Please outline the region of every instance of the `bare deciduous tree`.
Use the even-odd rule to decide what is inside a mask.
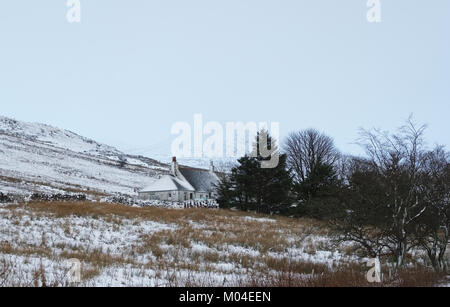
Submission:
[[[383,178],[387,184],[387,203],[385,205],[389,208],[390,216],[389,231],[392,244],[392,250],[396,259],[396,268],[403,264],[408,248],[408,227],[420,217],[426,211],[426,203],[422,201],[419,188],[420,184],[420,174],[423,169],[425,160],[424,140],[423,136],[426,126],[418,126],[410,116],[405,125],[400,128],[397,134],[392,135],[378,130],[371,131],[361,130],[361,136],[360,143],[366,151],[375,172]]]
[[[448,270],[448,266],[449,258],[445,259],[446,251],[450,236],[450,164],[449,153],[445,151],[443,147],[438,147],[426,155],[425,165],[425,169],[422,175],[422,182],[421,189],[423,194],[423,198],[428,204],[427,212],[421,217],[414,229],[414,244],[426,252],[434,269],[438,272],[444,272]]]
[[[314,129],[309,129],[291,133],[285,143],[284,150],[288,157],[287,164],[293,173],[295,181],[300,182],[304,181],[315,167],[320,164],[334,165],[339,158],[340,155],[337,149],[336,149],[332,138]]]
[[[424,147],[423,133],[426,127],[417,125],[410,117],[405,125],[400,128],[396,134],[391,134],[378,130],[361,130],[359,144],[366,150],[367,158],[356,161],[357,168],[351,172],[349,182],[352,200],[345,201],[347,215],[343,221],[336,221],[344,232],[344,239],[355,241],[367,248],[370,242],[370,253],[374,250],[378,253],[388,251],[394,258],[396,268],[402,266],[408,251],[411,247],[410,241],[413,227],[424,214],[428,206],[421,189],[421,177],[426,168],[426,157],[427,153]]]

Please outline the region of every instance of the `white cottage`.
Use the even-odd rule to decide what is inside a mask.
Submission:
[[[209,170],[187,167],[180,167],[177,162],[175,157],[173,157],[170,174],[162,176],[162,177],[140,191],[139,192],[139,198],[145,200],[181,201],[194,200],[202,200],[217,199],[216,186],[219,182],[219,178],[215,172],[214,167],[212,162]]]

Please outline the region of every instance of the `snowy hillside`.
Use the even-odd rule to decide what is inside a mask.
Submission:
[[[113,147],[98,143],[69,131],[60,129],[43,124],[27,123],[0,116],[0,192],[7,193],[27,194],[31,192],[55,192],[70,191],[74,192],[87,191],[92,194],[99,193],[122,193],[134,195],[136,190],[152,182],[160,174],[167,171],[168,167],[154,160],[140,156],[134,156],[123,153]]]

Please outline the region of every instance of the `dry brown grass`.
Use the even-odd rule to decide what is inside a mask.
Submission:
[[[44,245],[39,246],[35,246],[29,245],[30,246],[13,247],[12,243],[6,242],[1,242],[0,245],[0,254],[15,255],[23,256],[38,255],[36,256],[51,258],[52,254],[51,250],[49,249]]]
[[[0,181],[6,182],[19,183],[23,181],[21,179],[7,176],[0,175]]]
[[[141,235],[140,240],[141,244],[138,245],[133,248],[134,251],[139,254],[144,254],[150,252],[158,259],[162,257],[164,255],[164,251],[160,248],[160,244],[163,243],[164,237],[164,233],[163,231],[161,232],[157,232],[153,234],[143,234]]]
[[[115,279],[114,272],[119,269],[144,282],[153,279],[155,285],[166,286],[261,286],[266,287],[283,286],[320,286],[324,287],[347,286],[421,286],[434,284],[438,277],[430,271],[423,269],[401,271],[395,278],[386,279],[383,284],[369,284],[365,278],[366,267],[343,259],[336,263],[321,254],[322,262],[316,262],[315,255],[321,251],[334,252],[337,248],[325,239],[332,234],[324,224],[313,220],[266,216],[237,211],[202,209],[186,209],[182,210],[151,207],[143,208],[93,202],[32,202],[25,204],[3,205],[0,217],[7,220],[18,229],[34,228],[35,240],[30,240],[28,236],[20,236],[3,231],[12,238],[9,242],[0,242],[0,255],[7,255],[46,259],[62,264],[73,257],[79,259],[83,265],[81,274],[84,285],[95,285],[97,276],[107,273],[108,278]],[[54,271],[41,265],[35,267],[31,278],[22,284],[33,286],[66,286],[64,276],[54,276]],[[112,233],[116,233],[115,239],[120,241],[115,250],[110,250],[108,239]],[[341,255],[352,255],[352,248],[347,246],[341,249]],[[153,222],[169,226],[161,228],[152,228]],[[130,233],[132,238],[123,237],[116,238],[120,233]],[[95,241],[90,234],[90,229],[98,231]],[[225,279],[218,284],[217,275],[225,275]],[[101,237],[103,248],[95,244]],[[134,278],[128,277],[123,283],[131,282]],[[140,227],[145,222],[150,228]],[[8,285],[14,285],[14,281],[10,281]],[[80,232],[80,226],[85,230]]]
[[[8,282],[10,279],[11,274],[12,276],[13,267],[12,269],[12,264],[7,260],[3,258],[3,259],[0,260],[0,287],[3,287],[8,286]]]
[[[90,251],[65,251],[61,252],[59,256],[63,258],[70,259],[74,258],[78,259],[83,262],[87,262],[99,268],[102,268],[114,265],[135,264],[135,262],[122,256],[118,255],[117,256],[106,253],[98,249]]]
[[[321,222],[306,219],[299,220],[283,217],[266,216],[239,211],[225,210],[217,210],[194,208],[180,210],[154,207],[133,207],[117,204],[90,202],[89,201],[83,202],[46,202],[32,201],[34,202],[24,203],[17,205],[11,205],[6,208],[22,208],[36,212],[54,213],[57,217],[78,216],[87,216],[96,218],[110,215],[114,215],[130,219],[138,218],[168,222],[177,222],[181,219],[200,222],[207,222],[211,224],[213,229],[218,231],[225,230],[219,227],[225,222],[229,222],[229,218],[244,217],[249,217],[262,218],[267,217],[274,220],[279,223],[283,223],[288,228],[291,224],[297,227],[301,224],[301,229],[309,229],[314,228],[314,231],[327,233],[321,226]],[[246,221],[244,219],[241,223],[247,225],[261,225],[261,223],[250,220]],[[220,228],[214,228],[216,226]]]
[[[34,212],[49,213],[59,217],[75,216],[97,218],[103,217],[118,216],[124,218],[133,219],[137,218],[154,220],[175,221],[184,216],[195,217],[201,218],[199,213],[201,212],[194,209],[178,210],[169,210],[161,208],[150,207],[146,208],[141,208],[125,206],[120,204],[112,204],[88,202],[31,202],[18,205],[23,208]],[[11,205],[12,208],[18,207],[15,205]]]
[[[329,273],[330,269],[327,265],[318,263],[314,263],[309,261],[298,261],[292,260],[288,258],[281,258],[281,259],[270,257],[265,258],[265,263],[268,268],[274,270],[278,272],[289,272],[288,276],[289,275],[318,273],[317,274]]]
[[[240,286],[259,287],[432,287],[445,277],[445,275],[436,273],[429,269],[424,267],[411,269],[403,269],[391,276],[384,274],[381,283],[371,283],[366,280],[366,271],[360,269],[351,265],[350,267],[342,267],[335,270],[326,269],[319,273],[316,272],[312,274],[301,276],[290,270],[283,270],[274,276],[269,275],[263,276],[255,276],[240,284]]]

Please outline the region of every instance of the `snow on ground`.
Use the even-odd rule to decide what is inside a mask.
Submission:
[[[244,217],[245,220],[251,221],[255,221],[263,223],[266,222],[275,222],[275,220],[266,218],[256,218],[248,216]]]
[[[33,209],[32,205],[0,205],[0,269],[9,268],[7,283],[11,285],[67,285],[66,275],[70,266],[68,259],[77,258],[82,262],[82,281],[78,286],[178,286],[191,284],[205,286],[237,285],[248,277],[249,272],[261,273],[276,272],[279,261],[285,260],[328,267],[357,259],[341,253],[326,245],[328,239],[313,234],[304,236],[301,231],[293,231],[290,225],[284,225],[273,219],[268,222],[264,219],[236,214],[224,215],[218,210],[203,209],[199,211],[139,208],[134,210],[168,210],[155,212],[154,216],[142,215],[138,212],[134,217],[125,217],[108,213],[102,214],[62,214],[50,204],[43,210]],[[322,243],[320,249],[312,251],[310,243],[316,239]],[[311,267],[307,264],[302,274],[310,274]],[[254,238],[245,234],[251,232]]]
[[[6,117],[0,116],[0,131],[1,131],[15,137],[32,141],[37,143],[46,144],[50,147],[54,147],[63,149],[67,149],[74,152],[83,153],[89,153],[102,156],[107,153],[114,157],[123,154],[113,147],[98,143],[94,141],[76,134],[70,131],[61,129],[44,124],[23,122],[12,119]]]
[[[135,189],[139,189],[153,182],[159,175],[167,170],[168,167],[148,158],[127,155],[114,148],[83,137],[69,131],[63,130],[46,125],[28,123],[17,121],[0,116],[0,193],[28,194],[32,192],[38,192],[55,193],[70,190],[93,190],[107,194],[120,193],[136,196]],[[126,164],[121,166],[119,160],[125,158]]]
[[[439,287],[450,287],[450,275],[446,276],[439,284]]]

